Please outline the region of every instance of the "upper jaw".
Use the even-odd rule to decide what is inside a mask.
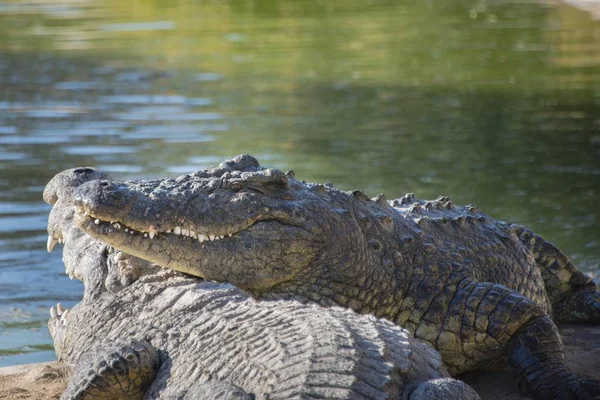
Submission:
[[[188,193],[184,196],[176,194],[166,194],[159,200],[151,194],[140,191],[135,183],[108,181],[91,181],[77,188],[75,196],[76,213],[81,222],[89,218],[97,225],[108,224],[110,229],[122,230],[152,238],[156,235],[171,234],[188,236],[201,242],[221,239],[235,234],[251,226],[259,217],[259,213],[246,212],[242,217],[235,217],[235,213],[225,207],[215,206],[213,201],[201,193]]]
[[[188,237],[192,239],[197,240],[201,243],[207,241],[216,241],[227,237],[231,237],[253,225],[256,221],[247,221],[246,225],[237,224],[237,226],[224,226],[212,229],[207,227],[191,228],[189,224],[173,225],[168,229],[162,229],[163,224],[154,224],[150,223],[144,224],[131,224],[134,226],[129,226],[117,218],[108,220],[98,216],[84,207],[79,206],[75,216],[79,226],[87,232],[91,232],[100,231],[106,234],[124,234],[140,236],[151,240],[157,237],[169,235]]]
[[[136,183],[108,181],[91,181],[77,188],[74,201],[77,221],[80,227],[88,232],[101,231],[106,234],[126,233],[132,235],[138,235],[151,240],[158,236],[172,235],[187,236],[200,242],[220,240],[237,234],[246,230],[258,222],[273,220],[308,230],[314,229],[316,225],[305,221],[299,222],[294,219],[295,211],[302,207],[299,203],[280,200],[248,193],[240,194],[222,193],[218,196],[204,193],[204,189],[189,190],[184,196],[178,191],[168,194],[163,194],[160,200],[140,189]],[[91,221],[96,227],[90,226]]]

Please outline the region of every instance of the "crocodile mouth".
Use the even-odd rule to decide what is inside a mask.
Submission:
[[[201,233],[191,229],[187,229],[179,226],[166,230],[159,230],[153,225],[148,226],[145,230],[136,229],[126,225],[120,221],[107,221],[92,214],[88,211],[82,208],[78,207],[75,216],[75,220],[78,226],[87,233],[99,238],[105,242],[119,248],[119,243],[109,239],[119,237],[126,239],[142,239],[150,242],[158,239],[169,240],[186,240],[190,243],[194,243],[203,244],[207,242],[228,241],[228,239],[235,240],[237,236],[248,234],[255,232],[263,232],[271,230],[267,226],[279,225],[309,233],[308,229],[277,218],[259,218],[254,221],[250,221],[244,226],[240,228],[221,228],[221,233]]]
[[[201,243],[208,241],[215,241],[231,237],[241,231],[231,231],[225,234],[220,234],[200,233],[193,230],[176,226],[172,229],[161,231],[156,229],[151,226],[146,230],[139,230],[126,225],[122,222],[106,221],[89,214],[77,214],[79,225],[87,231],[95,231],[100,233],[109,234],[121,233],[128,234],[132,236],[139,236],[152,240],[159,237],[172,236],[177,236],[188,237]]]

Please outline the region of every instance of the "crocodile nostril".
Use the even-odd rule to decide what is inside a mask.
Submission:
[[[73,172],[78,173],[82,173],[80,174],[94,172],[94,170],[90,168],[86,167],[80,167],[73,170],[75,171]]]
[[[101,181],[103,182],[100,182],[100,186],[101,186],[105,187],[109,185],[109,182],[105,181]]]

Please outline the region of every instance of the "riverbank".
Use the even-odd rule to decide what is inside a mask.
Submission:
[[[30,364],[0,368],[0,399],[54,400],[59,398],[66,385],[66,381],[62,367],[57,361],[48,363]],[[567,364],[577,375],[598,378],[600,367],[600,327],[594,327],[567,325],[560,328],[565,348]],[[483,400],[524,400],[527,398],[520,395],[510,373],[506,371],[477,371],[460,377],[473,387],[480,395]]]
[[[565,351],[565,357],[567,366],[580,377],[600,379],[600,333],[600,326],[564,325],[559,328]],[[474,388],[483,400],[527,400],[527,397],[520,395],[509,371],[476,371],[457,378],[463,380]]]
[[[66,387],[66,382],[61,364],[57,362],[45,362],[47,363],[27,364],[0,368],[0,399],[19,399],[42,400],[51,400],[58,399]]]

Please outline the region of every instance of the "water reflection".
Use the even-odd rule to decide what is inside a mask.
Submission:
[[[600,262],[600,237],[598,204],[600,160],[600,23],[587,12],[563,3],[524,2],[504,3],[454,1],[435,6],[422,2],[352,1],[345,2],[234,0],[226,2],[71,2],[0,3],[0,335],[0,365],[52,358],[46,326],[48,308],[59,300],[70,306],[81,297],[82,284],[63,275],[60,251],[45,254],[47,206],[40,200],[44,184],[58,171],[78,165],[96,165],[118,178],[153,177],[185,173],[212,165],[240,153],[254,153],[265,165],[295,170],[298,176],[310,181],[331,181],[343,189],[363,188],[372,196],[384,191],[390,198],[412,191],[423,197],[452,196],[455,203],[477,203],[483,210],[499,218],[522,222],[557,243],[582,267],[595,272]]]

